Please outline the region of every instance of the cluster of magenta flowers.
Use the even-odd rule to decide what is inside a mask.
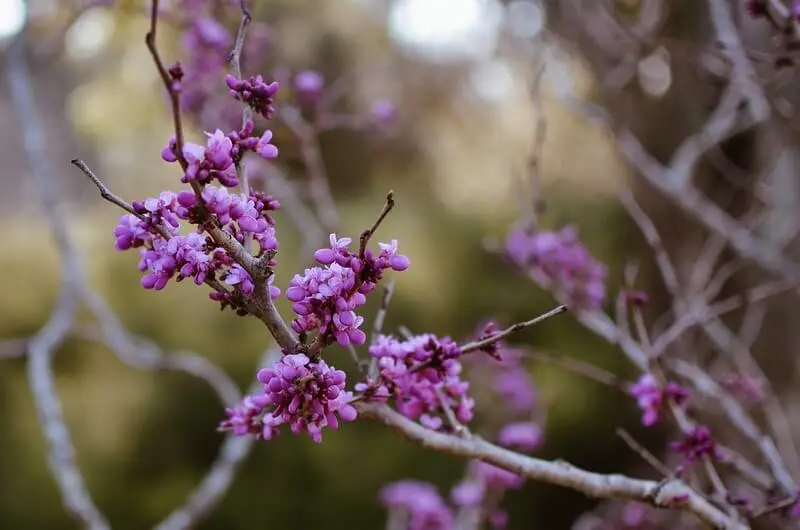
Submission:
[[[324,428],[338,429],[339,419],[352,422],[358,414],[350,403],[353,394],[345,390],[346,377],[344,372],[328,365],[322,358],[313,360],[303,353],[285,355],[270,368],[261,369],[256,377],[263,386],[263,392],[245,397],[239,404],[226,410],[227,419],[220,424],[220,430],[229,430],[238,435],[254,435],[259,439],[269,440],[277,434],[281,425],[288,425],[293,434],[307,433],[316,443],[322,442],[322,432]]]
[[[270,439],[278,432],[281,425],[288,425],[293,434],[307,433],[315,442],[321,442],[324,428],[338,429],[339,419],[352,422],[356,417],[356,409],[352,406],[353,394],[347,391],[345,373],[330,366],[318,356],[314,357],[299,352],[284,355],[270,368],[261,369],[256,377],[263,386],[263,392],[248,396],[235,406],[226,410],[227,419],[221,423],[220,429],[231,431],[238,435],[254,435],[260,439]],[[318,250],[314,258],[323,266],[307,269],[304,275],[295,275],[286,291],[287,298],[293,302],[293,309],[298,316],[291,325],[305,340],[309,331],[318,330],[317,341],[320,349],[335,341],[343,345],[364,344],[367,336],[359,327],[364,319],[354,311],[366,302],[366,296],[375,290],[377,283],[387,269],[405,271],[410,265],[408,258],[397,253],[397,242],[379,243],[380,250],[377,254],[366,248],[356,253],[348,249],[352,241],[348,238],[338,238],[333,233],[330,237],[331,247]]]
[[[671,381],[662,386],[652,374],[645,373],[629,389],[629,394],[636,399],[637,405],[642,410],[642,424],[649,427],[659,422],[661,413],[670,400],[678,406],[684,406],[689,396],[689,390]]]
[[[232,97],[237,100],[252,108],[254,112],[258,113],[266,119],[271,119],[275,111],[274,105],[274,98],[278,91],[279,85],[278,81],[266,82],[261,75],[254,76],[247,80],[238,79],[232,75],[228,75],[225,80]]]
[[[486,512],[483,516],[492,529],[504,529],[508,522],[508,516],[506,512],[494,505],[492,501],[501,497],[506,491],[518,489],[524,485],[526,479],[513,473],[484,462],[475,460],[469,463],[465,479],[456,484],[451,490],[448,504],[432,484],[413,480],[401,480],[385,486],[380,493],[380,501],[390,512],[389,518],[398,517],[408,522],[402,527],[411,530],[451,530],[456,528],[456,509],[467,509],[479,513]]]
[[[247,196],[209,185],[204,187],[199,198],[193,191],[185,190],[178,193],[162,192],[158,197],[132,203],[136,214],[124,214],[114,231],[117,250],[140,248],[139,270],[144,273],[141,282],[146,289],[162,290],[173,277],[177,282],[190,277],[198,286],[208,279],[220,279],[247,295],[253,294],[254,286],[251,276],[207,235],[199,223],[197,232],[184,235],[180,234],[181,220],[195,225],[200,217],[198,210],[201,204],[229,235],[242,242],[248,234],[260,245],[259,255],[277,250],[278,245],[269,212],[279,208],[279,203],[270,197],[254,190]],[[270,294],[274,298],[280,295],[280,289],[270,285]],[[222,301],[219,293],[212,293],[212,298]]]
[[[710,430],[706,425],[697,425],[683,435],[682,440],[670,443],[670,449],[674,452],[682,454],[687,461],[691,463],[706,458],[721,458],[721,454],[717,447]]]
[[[266,160],[274,160],[278,155],[278,148],[271,143],[273,134],[268,128],[259,136],[253,136],[255,125],[250,119],[241,130],[232,132],[227,135],[218,129],[213,133],[206,133],[208,138],[205,146],[188,142],[183,145],[180,157],[175,137],[171,139],[167,146],[162,149],[161,156],[166,161],[172,163],[182,159],[186,166],[181,181],[185,183],[196,182],[204,185],[216,179],[224,186],[233,187],[238,185],[236,165],[249,150]]]
[[[427,428],[438,430],[447,425],[445,420],[447,411],[452,411],[460,423],[468,423],[473,417],[474,400],[468,395],[469,383],[462,378],[461,348],[449,337],[439,338],[429,333],[402,340],[386,335],[378,336],[369,349],[370,356],[376,360],[379,372],[378,379],[374,384],[360,383],[355,389],[374,399],[393,398],[397,410],[406,417],[419,422]]]
[[[355,253],[348,248],[353,241],[349,238],[339,238],[334,234],[330,235],[331,248],[319,249],[314,255],[315,259],[321,266],[306,269],[303,275],[295,275],[286,291],[286,297],[293,303],[292,307],[297,316],[292,323],[292,327],[296,332],[304,335],[317,330],[323,346],[335,341],[342,345],[363,345],[366,341],[366,335],[360,328],[363,318],[354,311],[365,304],[367,295],[373,292],[386,270],[403,271],[409,267],[410,263],[407,257],[397,253],[397,241],[379,244],[380,251],[376,254],[369,248]]]
[[[605,283],[608,273],[606,266],[595,260],[586,248],[581,244],[576,230],[572,227],[568,226],[558,231],[544,231],[523,226],[519,226],[511,231],[506,240],[506,252],[517,265],[538,280],[542,280],[562,294],[571,308],[590,310],[599,309],[604,303],[606,294]]]
[[[456,527],[455,509],[462,508],[481,510],[488,507],[486,519],[492,529],[505,528],[509,519],[506,512],[494,506],[484,506],[487,500],[498,497],[506,491],[520,488],[525,482],[523,477],[492,465],[479,461],[471,461],[468,467],[467,478],[455,485],[450,492],[450,504],[446,502],[434,486],[428,483],[411,480],[403,480],[392,483],[383,488],[380,495],[381,502],[391,513],[390,518],[394,515],[402,517],[409,522],[403,527],[412,530],[451,530]]]
[[[278,248],[273,226],[266,220],[272,220],[266,212],[279,208],[277,201],[258,192],[252,192],[247,196],[229,193],[226,189],[206,186],[199,200],[193,191],[186,190],[176,193],[165,191],[156,198],[149,198],[142,202],[134,201],[132,206],[136,213],[123,215],[114,231],[117,250],[140,249],[139,270],[144,273],[141,282],[146,289],[162,290],[173,277],[177,282],[190,277],[198,286],[209,278],[218,278],[239,289],[246,295],[252,294],[253,284],[249,274],[238,264],[199,227],[197,232],[184,235],[180,234],[181,220],[193,224],[198,218],[198,205],[202,203],[208,210],[216,213],[223,228],[235,238],[242,239],[245,234],[252,234],[264,253]],[[269,287],[273,298],[279,295],[278,287]],[[213,198],[225,197],[224,203]]]

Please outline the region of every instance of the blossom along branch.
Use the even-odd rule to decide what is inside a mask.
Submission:
[[[229,432],[216,461],[190,498],[156,528],[165,530],[191,527],[210,512],[225,493],[254,439],[268,440],[286,430],[322,442],[324,431],[361,416],[388,425],[423,447],[469,459],[465,478],[451,491],[455,514],[431,485],[410,481],[392,484],[382,491],[382,501],[390,510],[390,521],[411,528],[473,528],[484,519],[499,528],[507,516],[497,507],[503,493],[531,479],[568,487],[594,497],[631,500],[687,512],[716,528],[749,529],[748,520],[771,513],[800,514],[796,485],[784,458],[796,450],[774,401],[764,407],[780,445],[761,432],[740,404],[697,365],[671,359],[668,353],[685,331],[698,326],[721,350],[733,344],[732,360],[743,376],[760,370],[743,342],[719,319],[722,314],[797,286],[800,267],[699,194],[691,183],[693,170],[705,152],[736,132],[767,119],[770,110],[736,30],[729,6],[720,0],[708,1],[717,37],[732,66],[731,80],[709,122],[680,146],[668,167],[657,162],[631,133],[614,123],[624,153],[645,178],[742,255],[782,278],[739,296],[712,303],[733,268],[712,270],[725,245],[709,244],[705,272],[697,275],[698,292],[684,293],[652,223],[630,198],[622,198],[652,246],[666,284],[675,299],[675,315],[689,314],[658,334],[649,329],[641,309],[647,295],[635,291],[633,274],[616,300],[616,321],[605,313],[607,269],[583,246],[574,227],[549,232],[538,226],[540,207],[511,230],[504,250],[512,262],[562,304],[541,316],[503,328],[489,322],[466,344],[432,334],[393,336],[382,330],[395,280],[386,287],[369,342],[359,312],[389,271],[404,272],[412,264],[394,241],[368,246],[395,203],[391,191],[373,226],[361,233],[355,250],[352,239],[331,233],[328,246],[314,251],[315,265],[294,276],[284,292],[273,283],[279,250],[274,217],[282,202],[250,185],[257,159],[273,165],[279,154],[271,131],[255,121],[277,116],[301,144],[314,214],[309,213],[274,167],[268,166],[260,180],[286,190],[294,220],[309,241],[339,223],[316,138],[335,123],[374,125],[392,114],[385,106],[367,121],[331,115],[322,77],[313,71],[296,76],[294,96],[276,104],[280,85],[258,76],[243,78],[241,66],[252,16],[241,0],[239,30],[234,40],[208,13],[192,11],[186,31],[191,53],[186,64],[166,65],[157,46],[159,0],[152,0],[146,44],[169,98],[174,134],[160,154],[166,163],[178,163],[187,189],[129,203],[109,190],[84,161],[72,160],[107,200],[126,211],[113,233],[117,250],[138,249],[143,288],[157,290],[188,278],[211,289],[210,299],[224,308],[262,320],[277,345],[260,363],[254,386],[243,398],[231,380],[212,363],[193,354],[164,355],[156,346],[130,336],[103,299],[88,287],[52,190],[53,174],[46,162],[21,39],[8,66],[9,82],[25,135],[26,149],[63,262],[61,298],[50,320],[27,345],[28,373],[42,427],[50,445],[50,465],[67,508],[90,529],[110,528],[83,483],[53,383],[51,359],[58,346],[74,329],[73,314],[82,301],[98,321],[98,328],[76,330],[81,336],[105,343],[125,364],[144,370],[179,370],[207,381],[227,408],[220,430]],[[621,349],[642,374],[635,384],[624,387],[642,411],[642,423],[649,427],[670,416],[679,427],[680,439],[670,445],[683,461],[660,482],[593,473],[562,462],[551,462],[524,455],[541,445],[533,386],[522,362],[525,356],[503,342],[515,332],[568,310],[585,326]],[[469,432],[475,404],[464,369],[476,365],[516,419],[495,433],[499,446]],[[732,422],[761,452],[770,473],[715,440],[709,428],[694,419],[698,402],[682,381],[720,405]],[[226,103],[239,102],[241,123],[227,132],[217,128],[202,145],[186,141],[184,120],[214,101],[197,85],[226,87]],[[360,346],[368,348],[369,367],[348,390],[347,376],[324,359],[333,343],[357,353]],[[781,485],[783,499],[763,490],[760,507],[737,498],[716,464],[726,464],[762,490]],[[292,304],[293,320],[285,321],[274,304],[282,295]],[[540,121],[535,139],[533,173],[543,144],[544,127]],[[579,371],[617,385],[614,380],[583,367]],[[740,116],[739,103],[746,103],[750,117]],[[314,110],[308,122],[299,109]],[[591,110],[611,124],[605,111]]]
[[[664,249],[657,231],[652,222],[630,196],[623,197],[623,203],[644,234],[654,252],[663,278],[672,278],[664,282],[671,287],[676,314],[697,313],[709,313],[708,309],[694,308],[708,306],[704,300],[687,300],[677,281],[677,274]],[[719,393],[716,398],[723,404],[728,404],[724,408],[732,422],[749,438],[758,445],[777,479],[787,493],[795,491],[796,487],[786,466],[770,438],[763,435],[751,420],[747,419],[738,403],[730,397]],[[707,393],[713,381],[698,376],[703,371],[684,362],[680,364],[679,373],[694,383],[696,389]],[[712,317],[702,324],[712,342],[723,329],[730,333],[727,327],[716,317]],[[729,342],[717,340],[720,348],[724,349]]]
[[[33,92],[26,66],[23,34],[14,43],[7,68],[12,96],[20,117],[28,157],[62,258],[62,292],[55,311],[46,325],[33,339],[24,341],[28,352],[28,372],[41,423],[51,449],[50,464],[67,508],[90,529],[110,528],[108,522],[93,503],[74,460],[74,451],[68,430],[62,416],[60,402],[53,383],[51,362],[57,348],[70,333],[77,304],[82,300],[100,322],[100,328],[83,337],[101,338],[126,364],[140,368],[182,371],[206,381],[215,389],[226,406],[239,400],[240,394],[235,385],[222,371],[205,359],[192,354],[162,356],[153,345],[138,345],[130,340],[116,317],[104,301],[85,284],[77,252],[67,232],[67,224],[58,206],[54,186],[56,181],[44,154],[39,118],[32,97]],[[248,453],[252,444],[250,440],[229,436],[223,444],[218,459],[184,508],[178,510],[158,527],[165,530],[192,527],[194,522],[212,510],[227,490],[238,465]],[[126,210],[131,211],[117,196],[107,190],[86,165],[77,160],[76,165],[90,177],[100,190],[103,197]]]

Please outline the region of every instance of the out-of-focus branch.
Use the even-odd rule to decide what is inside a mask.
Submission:
[[[793,480],[786,467],[777,448],[771,438],[762,434],[756,425],[736,399],[729,395],[716,384],[710,377],[697,367],[679,359],[670,364],[676,372],[691,382],[694,388],[703,394],[714,399],[723,409],[727,416],[736,427],[759,447],[775,478],[783,488],[790,492],[795,489]]]
[[[694,167],[709,146],[715,145],[730,135],[736,120],[722,112],[730,104],[725,97],[711,119],[699,133],[688,137],[677,150],[670,165],[664,166],[648,153],[638,138],[625,127],[615,123],[611,116],[601,107],[568,94],[561,99],[569,107],[575,110],[594,123],[612,128],[615,133],[620,150],[627,160],[644,178],[649,184],[673,202],[682,210],[712,232],[723,238],[738,254],[756,264],[768,272],[775,274],[795,284],[800,284],[800,264],[788,260],[778,248],[758,238],[748,229],[703,195],[690,182]],[[738,90],[730,86],[729,91]]]
[[[43,212],[49,224],[61,258],[61,291],[56,308],[45,325],[29,343],[27,371],[40,423],[49,447],[49,466],[59,488],[62,499],[67,509],[91,530],[105,530],[111,527],[93,501],[75,461],[75,452],[68,429],[64,421],[59,398],[55,388],[52,371],[52,358],[71,328],[79,296],[79,284],[82,271],[78,254],[67,233],[66,225],[59,215],[58,195],[54,173],[47,161],[45,144],[39,114],[33,98],[33,89],[27,64],[26,35],[24,30],[14,41],[9,49],[6,73],[14,108],[20,123],[25,153],[43,204]]]
[[[634,500],[650,504],[656,507],[682,509],[692,513],[715,528],[734,530],[746,530],[748,526],[729,517],[680,480],[668,479],[660,482],[637,479],[621,475],[607,475],[590,472],[561,461],[552,462],[519,454],[500,447],[474,436],[469,438],[450,435],[430,430],[394,411],[386,405],[370,403],[357,403],[356,407],[362,415],[379,421],[397,430],[409,439],[425,448],[462,457],[481,460],[503,468],[531,479],[569,488],[594,498],[613,498]]]
[[[300,254],[304,257],[309,256],[326,241],[326,234],[315,215],[301,200],[295,186],[287,177],[285,173],[274,164],[264,164],[264,189],[279,199],[287,215],[303,236],[303,243]]]
[[[20,38],[14,45],[8,65],[8,76],[15,108],[20,115],[26,151],[44,206],[44,210],[57,244],[62,266],[62,288],[57,307],[46,325],[28,344],[28,373],[40,421],[50,447],[50,466],[68,510],[81,519],[88,529],[101,530],[111,527],[94,504],[75,463],[74,451],[54,385],[51,364],[52,354],[74,328],[73,316],[80,300],[84,302],[99,322],[97,328],[78,330],[81,336],[106,343],[125,364],[140,369],[181,371],[204,380],[215,390],[223,405],[232,406],[240,399],[241,393],[228,376],[208,360],[190,353],[165,356],[159,348],[149,342],[132,338],[107,303],[90,288],[83,276],[79,255],[67,232],[68,220],[60,213],[54,173],[47,162],[39,120],[33,100],[25,56],[24,42]],[[183,506],[178,509],[158,527],[165,530],[190,528],[214,508],[227,490],[239,465],[249,453],[252,441],[230,435],[223,444],[218,457],[205,478]],[[92,179],[104,198],[130,212],[130,205],[109,191],[90,169],[79,160],[72,162]]]
[[[163,521],[156,526],[154,530],[183,530],[191,527],[204,518],[215,508],[222,497],[228,490],[239,467],[249,454],[256,440],[250,437],[242,437],[229,433],[223,443],[217,458],[202,481],[182,506],[174,511]],[[280,357],[280,350],[273,348],[266,351],[259,363],[261,367],[269,365]],[[258,381],[251,386],[249,393],[256,392],[261,385]]]
[[[758,83],[758,77],[747,55],[738,30],[736,26],[730,4],[724,0],[708,0],[711,17],[715,30],[717,39],[722,46],[725,53],[732,64],[733,70],[731,85],[738,85],[748,103],[751,115],[756,123],[760,122],[768,118],[770,114],[770,108],[769,103],[761,87]]]
[[[622,195],[623,203],[630,215],[642,232],[648,244],[656,256],[656,263],[667,288],[672,297],[673,311],[676,315],[688,314],[701,323],[701,328],[713,343],[723,351],[729,351],[730,345],[737,338],[717,316],[705,319],[701,316],[710,311],[708,301],[699,296],[688,297],[678,282],[678,275],[670,259],[667,255],[659,234],[653,222],[629,195]],[[760,432],[752,421],[742,421],[743,410],[739,407],[724,406],[723,410],[734,425],[744,434],[755,443],[768,463],[775,478],[787,493],[795,490],[794,482],[783,459],[770,438]],[[688,379],[694,383],[704,383],[703,389],[708,393],[708,382],[695,377]],[[787,440],[788,448],[793,451],[794,443]],[[675,326],[679,326],[680,320]],[[664,333],[669,334],[670,330]]]
[[[322,158],[320,147],[315,126],[307,122],[297,109],[282,104],[278,109],[278,117],[289,129],[295,137],[299,144],[302,158],[308,173],[308,190],[318,218],[320,223],[327,232],[334,232],[338,229],[339,219]]]

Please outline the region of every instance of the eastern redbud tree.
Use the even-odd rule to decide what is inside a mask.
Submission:
[[[685,139],[667,166],[650,156],[633,134],[590,103],[570,100],[582,113],[611,126],[629,163],[667,197],[690,210],[712,234],[698,261],[697,283],[689,293],[682,284],[654,224],[627,191],[620,199],[649,244],[674,306],[659,327],[649,322],[645,312],[650,294],[637,287],[635,266],[626,267],[623,290],[608,293],[608,268],[591,254],[575,226],[544,229],[541,188],[502,244],[486,251],[501,253],[510,267],[553,294],[553,310],[505,327],[496,322],[478,323],[473,337],[457,341],[444,330],[383,330],[393,288],[402,288],[403,272],[414,266],[414,256],[404,253],[403,243],[384,233],[382,223],[403,201],[388,191],[384,205],[376,205],[375,222],[358,233],[342,234],[313,136],[341,122],[326,122],[326,81],[319,72],[241,72],[242,57],[258,52],[263,26],[252,20],[247,3],[221,2],[214,11],[204,1],[186,0],[168,9],[152,1],[146,44],[162,81],[174,127],[159,156],[174,167],[174,185],[157,196],[127,201],[110,191],[84,161],[72,160],[109,201],[126,211],[113,231],[115,249],[137,255],[142,289],[159,291],[185,279],[208,291],[208,303],[262,322],[277,348],[253,374],[254,387],[220,413],[219,431],[265,444],[278,436],[306,436],[318,443],[350,421],[378,421],[428,449],[463,457],[465,476],[446,493],[414,478],[387,484],[376,499],[386,507],[388,528],[413,530],[503,528],[514,515],[503,511],[503,495],[532,479],[566,487],[609,501],[578,520],[576,528],[716,528],[787,527],[800,516],[800,501],[791,454],[797,449],[782,427],[788,421],[745,345],[721,318],[742,307],[797,288],[800,266],[759,237],[758,232],[708,201],[692,187],[691,173],[704,153],[739,129],[763,122],[770,107],[736,32],[733,2],[707,1],[730,85],[703,130]],[[526,347],[512,344],[514,332],[566,313],[602,338],[618,346],[639,373],[637,380],[619,383],[646,428],[668,423],[672,437],[665,456],[651,454],[625,432],[623,438],[660,475],[656,480],[604,474],[534,457],[546,434],[536,420],[536,389],[525,365]],[[273,127],[276,122],[288,126],[302,143],[316,230],[328,234],[327,242],[314,241],[313,266],[303,268],[283,262],[275,227],[282,202],[252,184],[255,173],[282,157]],[[69,457],[52,463],[67,506],[89,528],[107,528]],[[775,277],[742,293],[718,299],[731,268],[719,263],[726,248],[758,265]],[[674,354],[689,331],[704,333],[734,360],[721,378],[684,351]],[[787,38],[797,25],[797,7],[764,0],[736,4]],[[481,385],[508,410],[508,421],[489,437],[472,432],[477,387]],[[345,120],[348,127],[377,130],[390,124],[398,110],[388,101],[376,101],[368,111]],[[224,482],[210,489],[201,506],[176,512],[161,528],[186,528],[201,518],[228,487]],[[158,27],[166,19],[182,29],[181,61],[169,61],[159,48]],[[60,417],[47,413],[47,380],[32,363],[31,379],[44,389],[38,405],[46,432],[58,432]],[[359,370],[349,377],[329,351],[333,344],[349,350]],[[131,347],[112,318],[108,341],[124,355]],[[381,301],[373,330],[365,329],[365,306],[371,297]],[[737,436],[719,436],[708,413],[722,414]],[[241,21],[235,33],[214,15],[221,10],[240,13]],[[186,133],[196,123],[210,123],[203,143],[189,142]],[[601,380],[609,375],[575,361],[570,368]],[[155,368],[165,361],[131,356],[131,363]],[[103,306],[86,288],[77,290],[91,308]],[[274,281],[279,268],[295,274],[285,286]],[[291,303],[291,315],[281,314],[274,303],[281,298]],[[41,339],[30,346],[31,363],[41,358]],[[532,183],[537,177],[537,148],[532,152]],[[755,420],[752,410],[763,406],[766,423]],[[61,446],[57,436],[50,443],[55,455]],[[785,63],[795,46],[785,45]]]

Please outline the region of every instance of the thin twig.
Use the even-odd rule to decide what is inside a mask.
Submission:
[[[537,362],[554,366],[564,370],[587,378],[602,384],[616,388],[624,392],[628,392],[630,384],[620,377],[611,372],[603,369],[590,363],[584,362],[571,357],[551,354],[536,350],[523,352],[523,356]]]
[[[241,60],[242,52],[245,40],[247,29],[251,20],[251,15],[245,4],[245,0],[240,0],[240,9],[242,13],[238,31],[233,49],[228,56],[228,61],[234,76],[238,79],[242,78]],[[245,158],[240,158],[236,163],[235,167],[240,188],[240,190],[246,197],[250,195],[250,184],[248,178]],[[244,129],[253,118],[253,112],[249,105],[245,104],[242,107],[242,128]],[[243,245],[245,249],[250,250],[252,236],[249,232],[244,234],[244,238]]]
[[[366,248],[371,238],[376,232],[385,218],[395,206],[393,191],[389,191],[386,196],[386,199],[380,213],[370,229],[364,231],[360,237],[359,256],[362,260],[365,256]]]
[[[632,435],[622,428],[617,428],[616,433],[626,444],[653,468],[665,477],[674,477],[674,473],[661,462],[649,451],[635,440]]]
[[[297,109],[284,105],[278,105],[278,116],[293,134],[300,145],[301,156],[308,172],[308,189],[320,223],[328,233],[335,232],[339,224],[339,220],[322,157],[317,132],[314,127],[305,120]]]
[[[516,323],[503,330],[493,334],[491,336],[481,340],[468,343],[461,347],[462,354],[483,349],[522,329],[538,324],[550,318],[566,312],[568,309],[566,305],[560,305],[555,308],[545,313],[527,321]]]
[[[388,284],[384,288],[381,304],[375,318],[373,326],[371,341],[374,343],[382,333],[383,328],[388,310],[388,307],[394,292],[396,281],[393,277]],[[376,380],[379,374],[377,358],[373,357],[370,361],[368,371],[368,376],[370,380]]]

